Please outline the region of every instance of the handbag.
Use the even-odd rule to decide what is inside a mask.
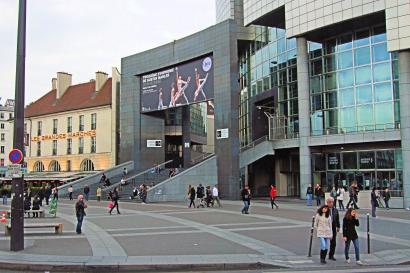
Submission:
[[[111,209],[114,207],[114,203],[112,202],[108,204],[108,208]]]

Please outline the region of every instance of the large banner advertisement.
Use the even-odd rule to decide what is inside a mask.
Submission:
[[[177,66],[147,74],[141,76],[141,112],[155,111],[209,100],[214,98],[214,94],[213,59],[212,54]]]

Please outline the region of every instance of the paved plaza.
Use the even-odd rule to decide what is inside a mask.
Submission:
[[[26,218],[26,222],[60,222],[64,224],[64,231],[62,235],[55,235],[52,230],[26,231],[26,249],[16,254],[9,251],[10,238],[0,235],[0,268],[29,269],[56,269],[65,270],[104,269],[112,271],[125,270],[185,270],[200,269],[225,270],[266,268],[268,271],[280,268],[288,268],[297,269],[322,267],[319,263],[319,241],[314,237],[312,257],[307,258],[311,221],[317,207],[307,207],[299,200],[279,199],[279,210],[272,210],[267,201],[259,200],[252,203],[249,216],[240,214],[241,201],[224,201],[222,208],[210,208],[188,209],[185,203],[165,203],[145,204],[126,202],[120,202],[120,215],[108,213],[107,202],[90,201],[83,227],[83,235],[76,235],[75,230],[74,201],[60,200],[57,218],[48,217],[36,219]],[[403,210],[379,210],[377,219],[371,219],[371,255],[367,254],[367,246],[365,229],[366,223],[365,214],[367,209],[361,209],[360,239],[362,259],[368,266],[392,265],[408,263],[410,259],[410,212]],[[343,251],[343,241],[339,238],[336,254],[337,262],[329,261],[324,267],[328,269],[358,267],[353,263],[348,265],[344,262]]]

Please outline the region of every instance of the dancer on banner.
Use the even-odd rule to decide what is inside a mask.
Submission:
[[[204,86],[206,82],[208,77],[208,73],[207,72],[205,78],[201,79],[199,74],[197,68],[195,68],[195,76],[196,86],[197,86],[196,90],[194,94],[194,101],[196,101],[200,93],[201,93],[205,101],[207,99],[205,94],[203,90],[203,86]]]

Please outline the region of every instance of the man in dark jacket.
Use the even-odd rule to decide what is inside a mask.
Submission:
[[[355,209],[359,209],[358,205],[357,207],[358,195],[358,188],[356,182],[353,182],[349,188],[349,201],[346,207],[347,208],[349,208],[352,203],[353,208]]]
[[[85,204],[83,195],[79,195],[78,197],[78,201],[76,203],[75,208],[77,220],[76,232],[77,234],[81,234],[82,232],[82,224],[85,214],[86,216],[85,210],[87,207],[87,205]]]
[[[84,190],[83,189],[84,193],[86,202],[87,200],[88,202],[89,196],[90,189],[88,185],[85,185]]]
[[[45,193],[46,205],[49,205],[49,199],[52,193],[51,185],[50,185],[46,188]]]
[[[330,243],[329,256],[329,260],[337,261],[334,257],[336,245],[337,232],[338,233],[340,229],[340,226],[339,213],[337,209],[334,205],[334,199],[332,198],[327,198],[326,203],[329,208],[330,216],[332,223],[332,230],[333,236],[331,239]]]
[[[241,211],[243,215],[244,214],[249,214],[249,209],[251,197],[250,191],[248,186],[245,186],[243,190],[241,192],[241,198],[244,204],[244,206]]]

